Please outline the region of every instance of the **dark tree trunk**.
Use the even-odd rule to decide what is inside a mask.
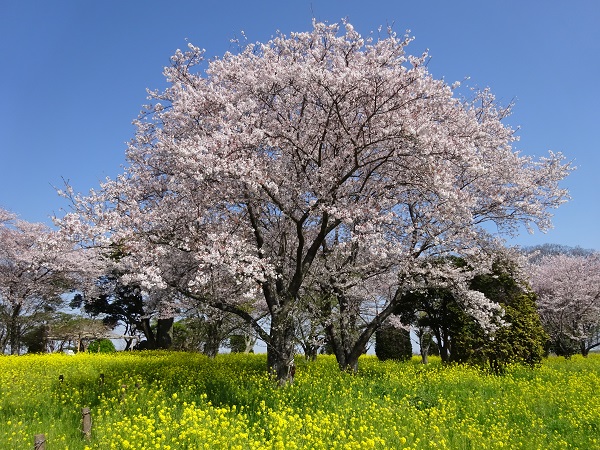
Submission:
[[[443,363],[445,364],[449,362],[449,355],[447,347],[444,343],[443,345],[439,345],[439,349],[440,357]]]
[[[295,363],[294,359],[295,353],[295,329],[292,317],[287,312],[287,308],[280,308],[272,311],[271,326],[269,338],[267,345],[267,355],[268,367],[274,374],[280,385],[293,384],[295,373]]]
[[[146,339],[147,344],[146,344],[145,348],[149,350],[153,350],[157,348],[156,338],[150,324],[150,318],[141,318],[141,324],[142,330]]]
[[[145,349],[153,350],[156,349],[170,349],[173,340],[169,334],[173,326],[174,318],[158,319],[156,330],[156,335],[150,326],[150,318],[142,318],[141,321],[142,330],[146,338],[147,342]]]
[[[212,336],[209,335],[205,343],[204,344],[202,353],[211,358],[215,358],[219,351],[220,345],[220,341],[214,335]]]
[[[7,344],[6,334],[4,329],[3,328],[0,332],[0,354],[4,354],[6,350]]]
[[[589,348],[586,341],[584,340],[583,339],[580,343],[580,350],[581,354],[583,357],[587,357],[589,353]]]
[[[439,354],[443,364],[449,363],[450,354],[449,349],[449,340],[446,333],[437,329],[434,329],[434,333],[438,344]]]
[[[10,321],[8,325],[9,343],[10,351],[11,355],[18,355],[20,352],[21,325],[19,319],[21,309],[20,305],[16,305],[14,308],[10,317]]]
[[[429,341],[425,342],[425,340],[421,339],[420,340],[420,353],[422,361],[422,364],[428,364],[428,358],[430,343]]]
[[[330,344],[339,366],[341,370],[355,372],[358,370],[358,361],[360,356],[365,353],[369,340],[386,319],[393,313],[400,299],[400,291],[398,291],[391,302],[357,334],[356,323],[355,316],[351,314],[340,322],[340,329],[338,332],[330,322],[324,327]],[[341,306],[340,311],[343,312],[346,308]],[[339,305],[345,305],[343,301]]]
[[[128,352],[131,348],[134,341],[134,338],[130,337],[124,337],[124,340],[126,345],[124,350]],[[126,323],[125,326],[124,336],[130,336],[134,334],[134,328],[128,323]]]
[[[357,311],[352,306],[344,294],[337,291],[336,296],[339,309],[339,313],[337,328],[332,322],[328,323],[325,327],[328,339],[341,371],[357,372],[358,368],[358,358],[365,352],[366,344],[370,334],[365,342],[361,333],[359,333],[356,326]]]
[[[356,352],[349,352],[345,353],[341,362],[340,367],[341,369],[355,374],[358,370],[358,360],[360,356],[364,353],[364,348]]]
[[[317,357],[319,348],[320,346],[316,344],[308,343],[306,343],[303,348],[304,348],[305,358],[308,361],[315,361]]]
[[[148,350],[156,350],[156,339],[154,336],[154,331],[152,331],[152,327],[150,325],[150,317],[145,317],[141,319],[142,325],[142,331],[146,337],[147,347]]]
[[[328,337],[328,341],[336,358],[339,367],[341,371],[358,372],[358,359],[365,351],[365,345],[361,345],[358,341],[353,343],[346,341],[341,337],[336,335],[335,331],[332,325],[326,326],[326,332]]]
[[[254,347],[256,343],[256,338],[252,337],[254,336],[248,334],[247,336],[246,334],[246,347],[244,353],[253,353],[254,351]]]
[[[158,349],[169,349],[172,343],[172,339],[170,333],[174,322],[174,318],[173,317],[169,318],[163,319],[158,319],[157,323],[156,344]]]
[[[222,321],[215,321],[207,324],[207,331],[206,340],[204,344],[203,351],[204,354],[211,358],[213,358],[218,354],[221,342],[221,329]]]

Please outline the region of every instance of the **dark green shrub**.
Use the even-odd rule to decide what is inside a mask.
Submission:
[[[410,359],[412,356],[412,347],[409,330],[396,328],[390,325],[384,325],[376,332],[375,339],[376,337],[375,352],[378,359],[382,361],[390,359],[404,361]]]

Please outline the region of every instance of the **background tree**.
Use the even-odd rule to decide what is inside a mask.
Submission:
[[[487,357],[494,369],[510,363],[518,362],[532,367],[540,364],[547,338],[540,319],[535,302],[536,298],[529,285],[524,274],[524,269],[520,260],[514,261],[502,258],[495,261],[492,274],[478,275],[472,280],[472,287],[482,292],[489,298],[503,306],[504,314],[504,320],[510,325],[498,330],[492,343],[488,346]]]
[[[435,340],[435,344],[443,363],[448,363],[452,354],[453,334],[452,330],[465,314],[455,302],[455,298],[450,290],[430,287],[425,289],[411,292],[405,295],[402,303],[396,308],[395,312],[404,324],[411,324],[423,333],[430,333]],[[424,363],[427,358],[422,356]]]
[[[525,247],[521,251],[528,259],[530,263],[535,264],[539,263],[541,259],[547,256],[556,256],[560,255],[577,256],[581,256],[583,257],[592,255],[595,251],[591,249],[586,249],[578,246],[574,247],[560,244],[549,243]]]
[[[326,340],[325,327],[323,326],[324,320],[324,313],[327,309],[327,300],[319,297],[318,296],[305,296],[300,302],[298,310],[295,315],[297,326],[296,336],[299,344],[305,356],[305,360],[314,361],[325,344]]]
[[[229,347],[232,353],[252,353],[255,351],[253,350],[256,340],[249,332],[244,334],[233,334],[229,336]]]
[[[177,303],[170,300],[170,296],[180,297],[177,293],[162,289],[144,293],[141,286],[131,279],[131,275],[126,268],[120,262],[122,255],[113,249],[109,255],[105,257],[105,273],[98,277],[93,290],[86,295],[76,294],[68,305],[72,308],[81,308],[82,312],[93,318],[101,320],[107,328],[114,329],[119,326],[123,327],[122,334],[126,343],[125,350],[130,350],[135,341],[138,341],[137,346],[146,349],[166,349],[170,347],[172,338],[171,333],[175,313],[171,307],[165,308],[164,304],[168,302]],[[139,339],[142,335],[146,340]]]
[[[46,324],[41,323],[33,327],[23,334],[22,339],[22,343],[26,348],[28,353],[46,353],[48,350],[48,329]]]
[[[66,348],[74,348],[77,352],[86,350],[90,342],[100,339],[107,338],[110,334],[110,329],[106,327],[102,321],[64,313],[58,313],[56,317],[48,328],[47,333],[47,339],[58,342],[58,350],[61,351]]]
[[[171,349],[178,351],[200,352],[203,346],[203,345],[206,340],[205,328],[202,319],[186,318],[174,322],[172,331],[173,335],[172,338],[173,340]]]
[[[100,277],[97,281],[98,289],[94,294],[86,296],[76,295],[69,304],[73,308],[82,308],[83,312],[94,318],[100,318],[107,328],[114,329],[119,326],[123,326],[123,333],[125,341],[125,350],[130,350],[134,342],[136,334],[143,332],[142,319],[145,314],[141,289],[139,285],[123,283],[120,279],[120,274],[113,272]]]
[[[111,340],[106,338],[102,338],[104,339],[99,339],[91,341],[87,347],[87,351],[91,353],[111,353],[116,352],[116,348]]]
[[[249,352],[254,346],[256,339],[246,322],[242,321],[238,316],[205,306],[200,305],[198,308],[186,311],[182,319],[174,323],[173,332],[173,344],[172,348],[176,350],[199,351],[210,357],[215,357],[223,346],[230,348],[232,352]]]
[[[557,183],[570,171],[560,155],[551,154],[538,162],[513,151],[514,131],[501,123],[510,108],[499,108],[488,90],[467,101],[455,96],[453,87],[433,78],[426,69],[427,54],[415,58],[404,54],[410,39],[391,32],[384,39],[363,38],[349,25],[315,23],[312,32],[278,35],[265,44],[249,44],[239,52],[205,62],[202,51],[193,45],[175,54],[165,74],[170,85],[165,91],[152,93],[152,103],[137,123],[136,137],[128,148],[126,172],[86,197],[74,196],[75,210],[61,221],[63,228],[95,245],[127,243],[130,263],[138,268],[139,280],[145,288],[169,286],[185,295],[245,319],[267,345],[268,363],[282,384],[293,380],[296,324],[294,317],[301,298],[319,281],[332,295],[333,309],[352,328],[356,308],[351,305],[365,280],[396,273],[395,294],[377,297],[361,330],[352,337],[352,345],[337,353],[339,366],[356,368],[358,357],[377,328],[391,314],[406,290],[403,281],[424,256],[456,254],[472,257],[491,242],[482,224],[491,220],[500,232],[515,232],[522,223],[549,227],[549,210],[567,199]],[[467,307],[486,327],[490,305],[483,297],[470,297]],[[266,329],[242,307],[250,299],[261,302],[270,319]],[[234,286],[242,295],[213,297],[205,287],[213,283]]]
[[[495,331],[492,340],[469,317],[463,317],[461,331],[457,332],[454,340],[452,360],[468,362],[477,362],[487,365],[496,373],[501,373],[508,364],[519,363],[532,367],[539,365],[544,354],[544,348],[547,337],[536,308],[535,295],[530,290],[524,280],[521,271],[515,263],[505,260],[497,260],[494,265],[492,274],[476,275],[471,282],[472,288],[481,292],[493,301],[501,305],[504,313],[502,318],[508,325]]]
[[[507,364],[520,363],[530,366],[534,366],[540,363],[543,355],[546,336],[535,306],[535,296],[528,288],[524,280],[518,263],[500,254],[493,265],[491,273],[480,273],[469,276],[470,289],[480,293],[502,308],[496,311],[505,325],[496,329],[493,333],[489,333],[472,317],[464,311],[460,302],[456,300],[457,292],[447,287],[427,288],[423,290],[416,290],[406,296],[406,301],[396,311],[404,323],[413,323],[418,329],[429,330],[434,337],[443,362],[459,362],[486,365],[494,372],[501,373]],[[468,268],[461,259],[453,259],[454,263],[462,267]]]
[[[245,353],[253,353],[257,340],[256,334],[248,323],[246,323],[236,316],[232,316],[237,324],[237,326],[230,332],[229,339],[229,347],[232,352]]]
[[[0,321],[3,325],[0,335],[2,336],[0,352],[5,352],[8,347],[11,354],[17,354],[21,351],[22,339],[29,329],[39,325],[38,319],[45,317],[45,313],[57,309],[63,302],[62,295],[80,289],[86,289],[97,270],[96,259],[92,251],[75,248],[71,242],[42,224],[29,223],[18,219],[16,215],[0,208]]]
[[[593,253],[584,255],[569,255],[561,254],[545,256],[530,268],[532,287],[537,295],[537,305],[545,329],[550,337],[551,349],[558,354],[569,356],[577,349],[582,355],[586,356],[590,350],[600,345],[600,254]]]
[[[419,352],[421,356],[422,364],[428,364],[429,360],[429,355],[434,355],[439,356],[439,350],[437,345],[433,338],[433,334],[430,328],[422,325],[418,325],[414,329],[418,342]],[[417,325],[420,322],[419,318],[416,318]]]

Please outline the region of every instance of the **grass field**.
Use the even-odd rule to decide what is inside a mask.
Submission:
[[[0,356],[0,449],[33,449],[34,434],[45,433],[47,450],[66,449],[360,449],[378,448],[405,449],[600,449],[600,356],[567,360],[552,357],[536,370],[514,367],[500,378],[465,366],[441,367],[438,360],[424,367],[416,359],[408,363],[379,362],[373,357],[362,357],[358,374],[339,373],[334,358],[325,356],[310,364],[299,359],[295,385],[279,389],[264,371],[266,355],[221,355],[212,361],[200,354],[144,352],[140,353],[20,356]],[[91,440],[86,440],[81,433],[81,407],[91,407],[93,424]]]

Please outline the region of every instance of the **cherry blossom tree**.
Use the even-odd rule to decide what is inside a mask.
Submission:
[[[21,338],[26,330],[27,320],[42,312],[50,310],[62,303],[62,295],[77,289],[83,289],[96,269],[95,260],[91,251],[75,248],[71,242],[42,224],[26,222],[18,219],[16,215],[0,208],[0,320],[4,325],[6,332],[2,352],[6,351],[6,345],[12,354],[18,354],[21,347]]]
[[[561,354],[570,355],[573,350],[569,348],[571,343],[575,344],[582,355],[586,356],[591,349],[600,345],[600,253],[593,253],[584,255],[569,255],[561,254],[546,256],[531,267],[531,284],[538,297],[537,302],[540,315],[545,328],[550,337],[554,350]]]
[[[353,367],[365,343],[402,298],[406,279],[425,257],[453,254],[476,258],[492,242],[484,226],[491,221],[499,232],[516,233],[521,225],[549,228],[550,210],[565,201],[568,194],[557,186],[570,170],[559,153],[535,160],[514,150],[515,132],[501,122],[511,108],[499,108],[488,89],[478,93],[470,101],[457,96],[453,86],[431,76],[426,69],[427,54],[411,57],[404,52],[411,39],[390,31],[385,38],[361,37],[349,23],[335,24],[314,23],[312,31],[277,36],[266,43],[249,44],[237,53],[206,61],[202,50],[190,44],[186,51],[177,51],[165,73],[169,86],[164,92],[151,92],[152,103],[136,123],[137,132],[127,151],[128,166],[123,174],[84,196],[72,194],[75,210],[58,221],[65,231],[95,246],[126,245],[140,282],[147,287],[170,286],[185,295],[244,318],[267,345],[269,366],[282,383],[293,381],[296,317],[304,299],[317,288],[330,294],[334,311],[355,311],[346,299],[359,300],[366,280],[393,279],[387,296],[374,296],[365,326],[353,338],[340,365]],[[217,298],[206,295],[206,286],[216,278],[235,287],[236,295]],[[269,311],[269,327],[264,327],[247,313],[248,301]],[[489,310],[485,298],[467,296],[472,312]]]

